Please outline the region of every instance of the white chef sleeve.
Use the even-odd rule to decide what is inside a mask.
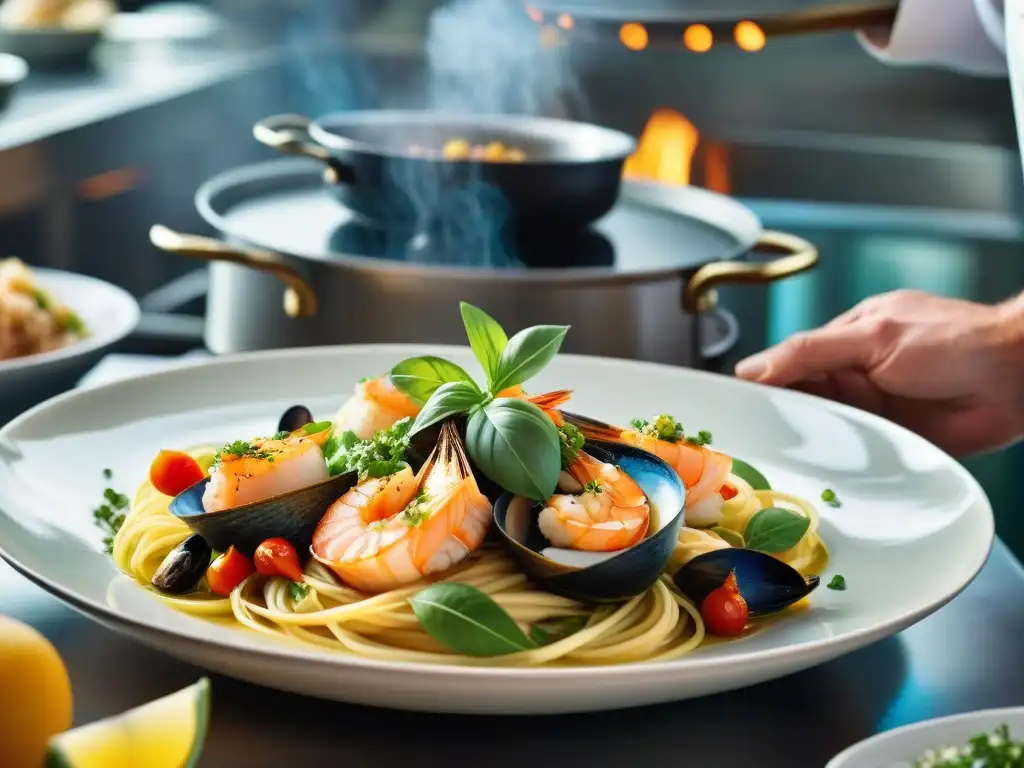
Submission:
[[[880,60],[891,64],[937,65],[970,74],[999,76],[1007,73],[1003,24],[1003,0],[902,0],[895,23],[891,29],[865,30],[858,34],[865,47]]]

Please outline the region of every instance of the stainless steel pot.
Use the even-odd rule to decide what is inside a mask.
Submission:
[[[151,230],[151,242],[165,251],[212,261],[205,342],[216,353],[311,345],[387,342],[465,343],[457,301],[465,300],[480,306],[511,330],[545,322],[572,325],[564,351],[704,367],[727,351],[736,338],[735,320],[716,308],[715,286],[730,283],[765,284],[808,270],[818,261],[817,249],[794,235],[763,231],[754,213],[733,199],[698,189],[625,182],[619,206],[599,224],[595,236],[613,246],[610,253],[588,250],[590,261],[568,265],[546,264],[537,268],[480,266],[432,262],[375,258],[330,249],[347,225],[325,220],[339,207],[323,192],[318,171],[305,161],[284,160],[235,171],[212,180],[197,193],[197,205],[204,218],[225,236],[225,241],[177,233],[158,225]],[[751,251],[780,255],[769,262],[748,261]]]

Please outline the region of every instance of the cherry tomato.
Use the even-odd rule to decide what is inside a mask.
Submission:
[[[205,472],[197,461],[188,454],[178,451],[161,451],[150,465],[149,476],[150,482],[158,492],[170,496],[176,496],[205,477]]]
[[[719,493],[726,502],[736,497],[738,493],[738,489],[731,484],[724,484],[720,489]]]
[[[709,593],[704,599],[700,608],[701,615],[708,630],[713,634],[724,637],[735,637],[743,631],[748,619],[748,606],[739,591],[734,571],[728,577],[723,585]]]
[[[228,550],[211,563],[206,572],[206,579],[209,587],[214,593],[227,597],[243,581],[253,573],[253,566],[244,555],[231,546]]]
[[[281,576],[296,582],[302,582],[302,571],[296,551],[291,543],[282,538],[270,538],[261,543],[256,550],[254,557],[256,571],[265,576]]]

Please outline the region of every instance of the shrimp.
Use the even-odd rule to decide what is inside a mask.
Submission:
[[[604,440],[633,446],[659,457],[673,468],[686,486],[686,525],[699,528],[717,525],[722,520],[722,508],[727,498],[734,496],[736,491],[726,483],[732,469],[732,458],[726,454],[710,449],[705,445],[684,439],[668,440],[638,429],[625,429],[573,414],[559,412],[564,419],[578,428],[588,440]]]
[[[340,408],[333,419],[335,430],[339,434],[349,430],[362,440],[368,440],[378,432],[390,427],[403,418],[416,418],[421,406],[395,387],[388,376],[382,376],[365,380],[356,385],[354,393]]]
[[[314,557],[334,572],[347,585],[366,593],[382,593],[447,570],[460,562],[483,543],[492,520],[492,505],[479,489],[472,473],[457,428],[450,420],[443,425],[439,442],[417,476],[407,466],[388,477],[366,480],[348,491],[327,510],[314,533],[311,550]]]
[[[354,393],[340,408],[334,418],[334,426],[337,433],[351,431],[361,440],[371,439],[375,433],[390,427],[403,418],[416,418],[422,407],[395,387],[387,375],[359,382]],[[541,408],[558,426],[560,417],[555,409],[570,399],[571,390],[562,390],[532,397],[528,396],[519,385],[504,390],[497,396],[527,400]]]
[[[294,433],[282,439],[259,439],[251,441],[237,441],[226,446],[210,470],[210,480],[203,494],[203,507],[206,512],[215,512],[262,501],[325,481],[329,478],[326,462],[319,443],[319,435],[304,437]]]
[[[644,493],[634,480],[612,464],[607,464],[581,450],[574,461],[560,477],[559,485],[562,490],[576,492],[557,494],[551,497],[539,516],[538,525],[542,534],[556,547],[595,552],[608,552],[626,549],[644,538],[650,525],[650,506]]]

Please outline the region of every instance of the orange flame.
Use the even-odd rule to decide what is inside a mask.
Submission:
[[[699,143],[699,130],[681,114],[671,109],[658,109],[651,117],[647,123],[635,153],[626,162],[623,173],[626,178],[658,181],[685,186],[690,183],[693,158]]]

